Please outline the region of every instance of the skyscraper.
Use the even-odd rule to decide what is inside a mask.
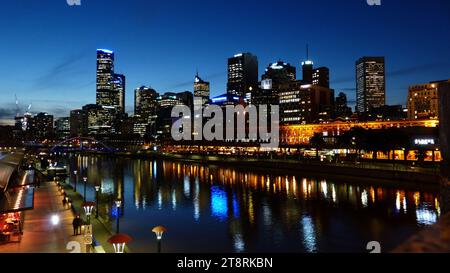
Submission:
[[[113,109],[113,115],[122,114],[125,112],[125,101],[126,83],[126,79],[124,75],[114,73],[114,59],[115,57],[114,52],[106,49],[97,49],[97,81],[96,100],[96,104],[103,107],[107,107],[109,109]]]
[[[313,69],[312,80],[312,84],[315,85],[321,86],[327,88],[331,87],[330,86],[329,79],[329,68],[325,67],[321,67]]]
[[[55,125],[56,137],[61,140],[63,140],[70,136],[70,118],[68,117],[62,117],[55,120]]]
[[[114,74],[112,85],[114,101],[112,106],[116,107],[118,111],[116,112],[119,113],[124,113],[125,111],[125,100],[126,82],[126,78],[124,75],[120,74]]]
[[[256,56],[249,53],[243,53],[235,55],[234,57],[228,59],[228,76],[227,93],[232,95],[236,95],[241,97],[245,97],[248,93],[250,94],[257,89],[258,85],[258,61]]]
[[[346,94],[342,92],[340,92],[336,98],[335,100],[334,111],[334,117],[338,118],[341,117],[348,117],[352,115],[352,111],[350,107],[348,107],[348,103]]]
[[[304,84],[312,84],[313,80],[313,67],[314,63],[310,60],[305,60],[307,61],[302,62],[302,79]]]
[[[210,83],[202,80],[197,73],[197,74],[194,81],[194,96],[202,99],[202,105],[204,105],[208,104],[210,97]]]
[[[278,98],[279,88],[281,84],[285,84],[296,80],[296,68],[287,63],[279,61],[269,65],[262,76],[262,80],[260,86],[254,93],[251,103],[255,105],[278,105]]]
[[[135,106],[134,113],[136,116],[140,116],[143,120],[145,120],[147,124],[150,123],[156,119],[157,112],[159,107],[157,100],[160,95],[153,89],[145,86],[141,86],[135,90]]]
[[[114,52],[109,50],[103,49],[97,49],[97,70],[96,93],[96,105],[102,105],[109,106],[113,105],[114,97],[112,91],[112,82],[114,78]]]
[[[385,96],[386,91],[385,72],[385,61],[384,57],[363,57],[356,62],[356,95],[357,105],[356,107],[357,111],[361,113],[370,111],[373,108],[384,106],[386,101]]]

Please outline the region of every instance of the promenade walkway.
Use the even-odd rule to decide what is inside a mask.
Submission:
[[[75,241],[80,243],[81,247],[80,251],[85,252],[82,235],[73,236],[73,231],[72,222],[74,218],[74,213],[68,208],[64,208],[62,202],[62,198],[55,183],[53,182],[46,182],[41,184],[41,187],[35,190],[34,209],[25,212],[24,219],[23,235],[20,243],[11,243],[0,245],[0,253],[68,253],[72,251],[66,249],[67,245],[70,241]],[[59,223],[52,222],[52,216],[59,216]]]

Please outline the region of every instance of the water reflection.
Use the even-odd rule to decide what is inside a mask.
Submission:
[[[79,169],[89,180],[88,199],[93,200],[94,194],[93,185],[101,185],[101,203],[100,212],[107,219],[111,211],[112,199],[121,198],[123,202],[121,231],[129,233],[135,238],[131,246],[134,251],[153,252],[151,236],[148,231],[151,226],[160,225],[169,226],[170,234],[165,238],[164,249],[173,252],[199,252],[203,251],[226,252],[292,251],[297,252],[363,251],[366,243],[374,240],[382,242],[386,249],[393,247],[423,227],[435,223],[440,216],[439,197],[437,191],[410,191],[400,188],[389,188],[376,185],[358,185],[335,181],[290,175],[279,175],[227,168],[165,161],[135,160],[94,156],[71,156],[68,164],[71,170]]]

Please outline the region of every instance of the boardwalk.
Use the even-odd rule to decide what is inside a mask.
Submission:
[[[25,212],[25,218],[22,239],[20,243],[12,243],[0,245],[0,253],[66,253],[71,252],[65,248],[70,241],[78,241],[81,245],[81,252],[85,251],[84,246],[82,242],[83,236],[73,236],[72,222],[74,215],[72,211],[67,208],[63,208],[62,199],[59,193],[56,185],[52,182],[42,183],[41,188],[35,190],[34,210]],[[54,225],[51,220],[54,215],[58,216],[60,220],[59,224]]]

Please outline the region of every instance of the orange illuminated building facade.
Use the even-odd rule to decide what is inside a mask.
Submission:
[[[362,122],[348,122],[340,121],[329,123],[301,125],[292,125],[280,127],[280,142],[285,145],[309,145],[311,138],[317,133],[321,134],[325,137],[337,137],[350,130],[357,127],[368,129],[379,129],[398,128],[419,127],[436,128],[439,124],[439,120],[403,120],[401,121],[384,121]]]

